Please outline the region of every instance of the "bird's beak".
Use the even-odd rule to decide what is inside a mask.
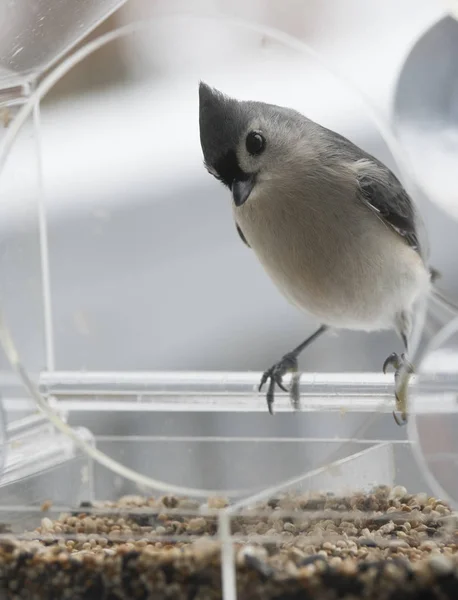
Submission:
[[[234,180],[231,187],[234,204],[238,207],[242,205],[247,201],[256,182],[256,176],[252,174],[242,178]]]

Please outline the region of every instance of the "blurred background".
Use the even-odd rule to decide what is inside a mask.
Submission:
[[[26,367],[35,373],[46,368],[37,207],[37,195],[45,199],[48,216],[52,315],[56,370],[157,371],[263,371],[313,331],[317,324],[308,316],[299,313],[282,298],[238,236],[232,220],[229,194],[203,168],[198,134],[197,89],[199,78],[239,98],[263,100],[290,106],[345,135],[399,173],[395,161],[357,93],[322,68],[319,62],[263,32],[223,21],[224,16],[272,27],[311,45],[346,79],[366,96],[387,122],[391,122],[398,75],[413,44],[446,16],[447,4],[428,0],[343,1],[211,0],[186,1],[146,0],[64,3],[41,0],[20,3],[10,0],[0,6],[0,142],[23,99],[64,58],[70,45],[83,46],[87,41],[139,20],[144,27],[109,43],[78,64],[56,84],[41,104],[41,122],[29,120],[19,134],[0,179],[0,298]],[[99,435],[132,432],[242,432],[254,427],[260,434],[304,435],[311,423],[290,413],[271,420],[267,415],[143,415],[141,422],[88,411],[73,418]],[[310,372],[379,371],[387,355],[401,347],[395,334],[341,332],[325,336],[301,357],[301,368]],[[456,225],[431,189],[416,197],[429,231],[433,264],[443,273],[441,287],[458,298]],[[436,71],[432,62],[406,85],[413,96],[419,80]],[[182,12],[213,15],[214,19],[184,19],[165,16]],[[323,435],[337,426],[320,419]],[[197,468],[203,456],[179,468]],[[9,370],[4,357],[0,356],[2,370]],[[145,24],[156,16],[164,19]]]
[[[357,96],[331,78],[317,63],[257,32],[213,22],[167,21],[110,43],[80,63],[54,87],[42,104],[42,164],[50,226],[50,266],[57,369],[126,370],[263,370],[308,335],[316,324],[289,306],[266,277],[251,252],[241,244],[233,224],[228,193],[202,168],[197,119],[197,82],[208,72],[210,83],[241,97],[283,102],[336,129],[395,169],[390,153]],[[444,11],[440,3],[425,1],[367,3],[351,0],[341,3],[312,0],[308,2],[257,0],[231,3],[229,15],[275,27],[306,42],[325,56],[337,71],[354,83],[388,120],[397,73],[412,42]],[[29,125],[16,144],[0,181],[1,281],[19,287],[39,276],[36,214],[37,174],[34,167]],[[16,22],[12,24],[5,4],[0,50],[1,75],[10,87],[30,80],[36,58],[43,52],[42,68],[64,26],[72,31],[76,21],[47,23],[53,3],[42,1],[22,11],[12,9]],[[326,336],[302,357],[302,367],[312,371],[379,371],[386,355],[400,347],[396,335],[389,333],[371,334],[345,332]],[[31,369],[45,368],[38,288],[2,289],[13,325],[18,320],[17,334],[24,362]],[[444,274],[443,285],[456,293],[454,225],[429,199],[416,197],[428,226],[434,263]],[[187,2],[129,1],[90,34],[90,38],[135,21],[188,10]],[[202,0],[192,4],[196,14],[229,14],[224,2]],[[33,49],[19,51],[17,33],[36,36]],[[37,23],[47,30],[38,36]]]

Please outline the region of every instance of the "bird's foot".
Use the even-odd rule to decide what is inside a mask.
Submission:
[[[298,363],[297,356],[293,353],[286,353],[282,359],[264,372],[261,379],[258,390],[261,391],[264,385],[268,382],[266,397],[269,413],[273,415],[274,391],[276,385],[285,392],[289,392],[291,403],[296,411],[299,407],[299,384]],[[289,390],[283,385],[283,377],[288,371],[292,373],[291,385]]]
[[[383,373],[387,372],[388,367],[393,367],[395,370],[395,385],[396,411],[393,412],[393,416],[397,425],[405,425],[407,422],[407,390],[410,377],[414,371],[413,367],[404,354],[399,355],[396,353],[392,353],[385,361],[383,365]]]

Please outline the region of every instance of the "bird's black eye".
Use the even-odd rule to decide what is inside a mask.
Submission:
[[[259,155],[264,151],[266,143],[265,139],[261,133],[257,131],[252,131],[247,135],[246,142],[246,148],[249,154],[254,155]]]

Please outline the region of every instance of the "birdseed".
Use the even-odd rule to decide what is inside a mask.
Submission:
[[[456,516],[446,503],[423,494],[411,495],[402,487],[380,486],[369,492],[337,497],[330,494],[287,494],[231,515],[231,530],[234,547],[237,594],[238,600],[333,600],[339,598],[368,598],[382,600],[458,598],[458,524]],[[0,534],[0,596],[16,600],[180,599],[209,600],[222,598],[221,549],[218,533],[218,514],[230,504],[223,498],[210,498],[204,506],[191,499],[168,496],[160,498],[126,496],[115,502],[84,503],[76,512],[59,515],[53,520],[49,511],[35,530],[18,535]]]

